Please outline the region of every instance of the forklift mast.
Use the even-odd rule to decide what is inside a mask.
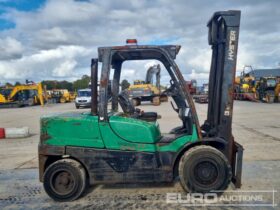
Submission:
[[[240,20],[240,11],[225,11],[221,12],[216,12],[209,21],[207,25],[209,29],[208,41],[212,48],[212,56],[209,80],[209,86],[208,99],[209,97],[207,119],[202,127],[204,132],[204,136],[220,138],[224,139],[228,144],[225,153],[226,151],[228,157],[232,157],[233,153],[234,141],[232,134],[232,124],[233,104],[234,82],[236,70],[237,51],[239,34]]]

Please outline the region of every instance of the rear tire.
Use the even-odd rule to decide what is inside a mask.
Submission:
[[[44,174],[43,181],[44,188],[46,192],[53,200],[63,202],[72,201],[80,197],[84,191],[86,187],[86,174],[85,170],[82,165],[78,162],[74,160],[70,159],[63,159],[55,162],[49,166],[46,170]]]
[[[179,165],[179,175],[181,184],[184,190],[188,192],[208,193],[209,192],[215,190],[223,191],[227,188],[231,180],[232,176],[232,172],[231,167],[226,157],[218,150],[210,146],[201,145],[194,147],[187,151],[185,153],[181,158]]]

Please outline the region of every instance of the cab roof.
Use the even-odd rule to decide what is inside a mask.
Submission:
[[[126,60],[144,60],[153,59],[162,60],[163,54],[166,53],[170,58],[175,59],[181,47],[180,45],[140,45],[134,44],[136,45],[113,46],[107,47],[99,47],[98,50],[98,57],[99,61],[103,62],[104,52],[107,51],[111,51],[113,58],[111,58],[115,61],[120,61],[122,62]]]

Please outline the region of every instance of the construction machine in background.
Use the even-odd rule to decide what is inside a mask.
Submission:
[[[50,91],[48,91],[49,95],[48,93],[49,102],[50,101],[53,103],[65,103],[74,101],[77,95],[75,92],[71,92],[66,89],[54,89]]]
[[[46,90],[46,96],[48,103],[65,103],[75,101],[75,99],[77,96],[77,92],[69,91],[66,89],[54,89],[52,90]]]
[[[128,93],[134,105],[135,106],[136,106],[140,105],[142,101],[151,101],[153,105],[158,106],[161,102],[165,102],[168,101],[168,97],[165,93],[161,92],[160,81],[160,74],[161,68],[160,70],[160,65],[152,65],[147,71],[146,75],[146,79],[145,81],[141,80],[135,80],[133,85],[131,85],[128,89]]]
[[[278,82],[278,79],[275,77],[261,77],[259,81],[256,86],[257,94],[257,99],[264,102],[271,103],[278,101],[280,85]]]
[[[193,95],[197,94],[197,81],[193,79],[194,80],[186,81],[186,85],[187,84],[191,95]]]
[[[241,100],[258,101],[257,97],[256,96],[256,86],[257,82],[254,76],[254,71],[252,67],[253,66],[246,66],[248,65],[244,66],[243,70],[240,75],[235,78],[234,94],[234,98],[237,100]],[[251,75],[245,71],[248,67],[249,68],[253,75]]]
[[[15,107],[30,106],[41,104],[43,107],[45,99],[45,95],[41,83],[36,83],[38,84],[31,82],[32,83],[27,82],[27,84],[12,86],[14,87],[5,87],[1,89],[0,94],[0,107],[3,108]]]
[[[212,49],[212,60],[210,69],[207,118],[204,124],[200,126],[195,106],[183,76],[175,60],[182,46],[176,45],[138,45],[136,40],[127,40],[127,43],[136,43],[133,45],[98,47],[98,57],[91,60],[91,92],[92,96],[91,111],[86,113],[65,113],[41,117],[40,141],[38,149],[39,161],[39,177],[47,194],[56,201],[71,201],[80,197],[89,185],[121,183],[162,183],[173,182],[179,178],[181,185],[186,192],[193,193],[215,193],[219,194],[226,190],[231,182],[237,188],[241,188],[241,181],[243,146],[237,143],[232,133],[233,101],[233,90],[237,56],[240,18],[240,11],[222,11],[214,13],[207,25],[209,29],[208,41]],[[169,133],[162,133],[159,125],[157,112],[146,112],[134,107],[126,91],[120,91],[119,87],[121,74],[123,70],[123,63],[137,60],[157,60],[164,65],[171,79],[170,86],[167,90],[174,101],[173,108],[180,121],[180,125],[172,128]],[[110,103],[107,96],[110,76],[113,68],[112,99]],[[162,121],[167,122],[171,119],[162,117]],[[98,95],[98,78],[100,82]],[[102,73],[97,74],[100,68]],[[99,69],[98,63],[102,65]]]
[[[277,84],[275,90],[275,102],[280,102],[280,78],[277,78]]]
[[[77,96],[77,91],[69,91],[69,96],[70,102],[75,101],[75,100]]]
[[[209,85],[206,83],[204,83],[200,89],[199,92],[198,90],[196,95],[193,95],[193,100],[194,98],[195,102],[200,103],[208,103],[208,97]]]

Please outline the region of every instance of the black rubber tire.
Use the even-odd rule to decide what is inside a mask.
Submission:
[[[160,101],[163,102],[168,102],[168,96],[164,95],[161,95],[160,97]]]
[[[76,109],[79,109],[81,107],[77,106],[76,105]]]
[[[34,98],[29,98],[28,101],[28,106],[34,106],[35,105],[35,101]]]
[[[161,104],[160,97],[159,96],[155,96],[154,98],[153,96],[152,102],[154,106],[159,106]]]
[[[132,103],[134,107],[138,106],[138,99],[134,98],[132,99]]]
[[[55,162],[48,166],[44,174],[43,178],[43,182],[44,188],[46,192],[52,199],[56,201],[63,202],[72,201],[80,197],[85,190],[87,185],[86,178],[86,174],[85,170],[82,165],[78,162],[74,160],[70,159],[63,159]],[[72,186],[70,186],[70,190],[67,189],[67,192],[59,192],[59,187],[64,187],[66,183],[60,183],[65,181]],[[69,181],[69,176],[66,180],[61,177],[59,181],[60,176],[66,173],[70,174],[70,178],[73,179]],[[56,186],[53,185],[60,185]]]
[[[59,103],[66,103],[66,99],[62,97],[61,97],[59,101]]]
[[[217,190],[217,191],[221,191],[225,190],[228,186],[231,180],[232,176],[232,172],[231,167],[227,159],[222,152],[211,146],[199,145],[188,150],[181,158],[179,164],[179,172],[180,182],[184,190],[188,192],[206,193]],[[206,166],[211,168],[205,168]]]

